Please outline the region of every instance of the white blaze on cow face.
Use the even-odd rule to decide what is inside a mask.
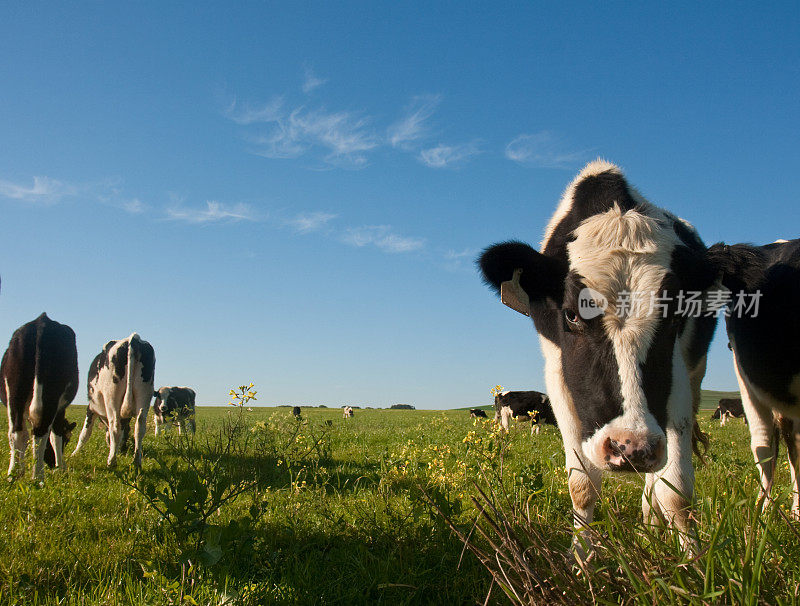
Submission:
[[[643,385],[643,368],[653,343],[653,338],[664,319],[650,303],[649,295],[659,295],[670,267],[672,253],[677,240],[674,230],[665,228],[667,216],[657,209],[641,202],[636,210],[624,210],[615,204],[609,211],[588,217],[574,231],[574,238],[567,246],[571,274],[579,276],[584,288],[578,302],[585,298],[587,290],[604,310],[599,316],[605,336],[611,344],[619,381],[620,414],[596,429],[593,434],[582,442],[583,452],[597,467],[611,469],[634,467],[643,471],[655,471],[665,462],[666,440],[664,430],[649,409]],[[670,361],[675,342],[674,337],[654,345],[670,350],[664,356]]]

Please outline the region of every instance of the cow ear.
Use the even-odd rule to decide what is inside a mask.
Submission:
[[[509,307],[525,315],[530,315],[530,306],[534,302],[550,298],[560,304],[563,297],[564,283],[568,268],[566,263],[539,253],[527,244],[516,241],[508,241],[491,246],[484,250],[478,261],[484,281],[497,293],[501,296],[501,301]]]
[[[708,250],[708,258],[718,273],[724,286],[735,292],[746,289],[754,289],[765,267],[765,257],[763,251],[758,247],[747,244],[726,245],[722,243],[718,243],[711,246]]]

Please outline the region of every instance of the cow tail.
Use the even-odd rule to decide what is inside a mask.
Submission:
[[[135,366],[136,356],[134,350],[138,351],[140,338],[137,333],[133,333],[130,337],[128,351],[126,379],[126,389],[123,401],[122,409],[129,413],[133,417],[136,412],[136,405],[134,395],[134,390]]]

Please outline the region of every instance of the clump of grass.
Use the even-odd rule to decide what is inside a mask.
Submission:
[[[573,530],[566,520],[559,523],[539,510],[536,493],[523,502],[514,496],[508,477],[495,468],[496,474],[483,474],[471,498],[477,513],[474,523],[466,526],[451,518],[426,491],[426,499],[490,575],[493,583],[485,600],[487,604],[496,585],[511,603],[522,605],[591,603],[596,604],[664,604],[669,603],[724,604],[797,604],[799,595],[800,533],[776,501],[764,514],[754,496],[752,483],[742,482],[740,476],[722,474],[711,486],[711,492],[698,499],[693,515],[698,532],[699,551],[691,553],[682,546],[678,534],[658,524],[643,523],[613,498],[604,497],[604,516],[581,531],[580,541],[592,550],[588,560],[577,559],[570,548]]]

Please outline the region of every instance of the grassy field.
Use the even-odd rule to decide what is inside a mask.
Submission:
[[[757,483],[745,425],[739,421],[720,427],[701,414],[702,427],[712,435],[708,461],[697,469],[698,558],[688,559],[673,536],[645,525],[640,520],[641,481],[632,475],[606,478],[596,528],[603,545],[591,569],[578,574],[568,566],[570,512],[560,435],[550,426],[533,438],[522,424],[505,437],[496,433],[491,424],[471,420],[466,412],[356,410],[355,417],[344,421],[337,409],[303,409],[304,420],[297,424],[288,408],[242,409],[206,407],[199,409],[196,442],[146,435],[143,472],[132,474],[130,455],[121,457],[117,472],[105,469],[106,446],[99,426],[83,453],[67,460],[67,470],[47,473],[41,488],[27,478],[0,486],[0,604],[241,604],[482,604],[491,588],[490,604],[506,600],[489,573],[423,497],[423,490],[459,530],[469,531],[477,516],[470,496],[492,485],[512,524],[522,511],[543,541],[525,556],[543,578],[563,579],[566,603],[798,603],[800,576],[800,534],[783,516],[789,505],[788,470],[782,459],[774,493],[777,504],[761,516],[754,507]],[[84,407],[72,406],[69,418],[82,421]],[[475,544],[487,549],[486,539],[474,535]],[[553,557],[568,568],[553,568]],[[7,447],[0,451],[7,464]]]

